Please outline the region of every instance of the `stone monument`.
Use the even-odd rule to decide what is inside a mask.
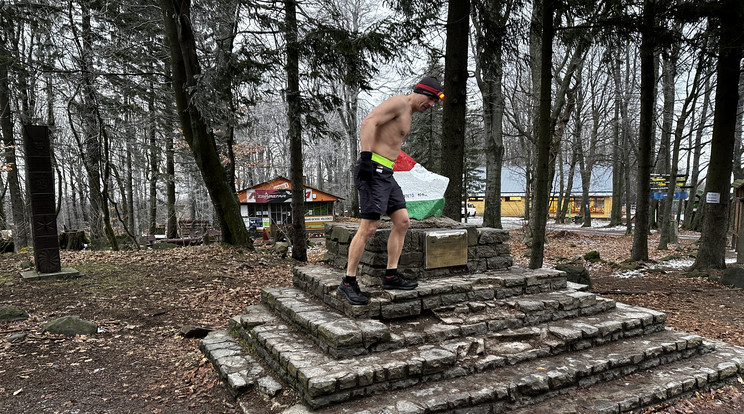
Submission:
[[[24,146],[26,153],[26,167],[27,187],[30,195],[34,251],[35,271],[22,272],[23,280],[54,279],[76,277],[80,275],[74,268],[62,268],[61,264],[59,244],[57,232],[54,183],[54,173],[52,166],[48,128],[44,126],[26,125],[24,129]]]
[[[617,413],[637,410],[737,379],[744,370],[744,348],[665,328],[666,314],[604,298],[586,290],[588,286],[568,282],[564,272],[553,269],[523,269],[512,265],[506,230],[464,225],[447,219],[412,221],[398,269],[407,278],[419,280],[419,288],[409,291],[381,290],[378,275],[385,270],[385,245],[390,230],[383,224],[366,246],[358,273],[362,292],[370,298],[368,305],[354,306],[335,292],[344,273],[348,243],[358,227],[355,223],[334,223],[326,227],[326,264],[294,267],[292,286],[263,289],[260,303],[231,319],[230,331],[212,331],[199,345],[247,413],[256,397],[241,399],[242,394],[254,390],[271,399],[284,387],[292,387],[303,403],[287,408],[286,413],[428,414],[433,413]]]

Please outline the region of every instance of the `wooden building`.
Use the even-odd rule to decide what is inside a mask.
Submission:
[[[291,223],[291,180],[279,176],[271,180],[239,191],[238,196],[241,206],[241,214],[248,229],[254,225],[259,232],[264,228],[272,230],[277,226]],[[315,233],[324,231],[324,223],[334,222],[334,214],[335,202],[341,198],[309,186],[304,186],[305,202],[305,226],[308,231]]]
[[[523,167],[505,166],[502,168],[501,185],[501,217],[524,217],[525,211],[525,172]],[[611,168],[602,166],[595,166],[592,175],[589,192],[589,208],[593,218],[609,218],[612,207],[612,175]],[[582,198],[581,179],[577,170],[574,176],[572,189],[570,193],[568,218],[573,217],[580,214]],[[557,199],[557,194],[560,189],[559,174],[556,174],[551,191],[551,195],[549,207],[549,214],[554,217],[556,213]],[[476,216],[482,216],[485,205],[485,194],[478,194],[470,196],[467,200],[476,206]],[[485,169],[481,169],[480,174],[485,180]],[[567,180],[566,174],[564,174],[564,188]]]

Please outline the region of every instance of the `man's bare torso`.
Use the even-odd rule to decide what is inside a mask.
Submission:
[[[410,132],[412,115],[410,103],[405,95],[398,95],[390,98],[374,109],[362,123],[362,131],[364,136],[364,129],[371,127],[365,123],[372,122],[377,127],[373,129],[374,133],[370,136],[371,142],[366,143],[362,141],[362,150],[365,150],[364,146],[369,146],[369,150],[393,161],[397,159],[403,142]]]

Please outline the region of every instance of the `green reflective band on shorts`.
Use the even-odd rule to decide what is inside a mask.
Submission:
[[[372,155],[371,160],[378,163],[379,164],[388,168],[393,169],[394,167],[395,162],[388,159],[378,154],[373,152]]]

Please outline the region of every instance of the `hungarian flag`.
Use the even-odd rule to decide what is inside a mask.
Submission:
[[[415,161],[401,150],[394,166],[394,178],[401,188],[406,201],[406,205],[410,218],[421,220],[433,216],[441,216],[444,205],[444,196],[449,180],[448,178],[431,172]]]

